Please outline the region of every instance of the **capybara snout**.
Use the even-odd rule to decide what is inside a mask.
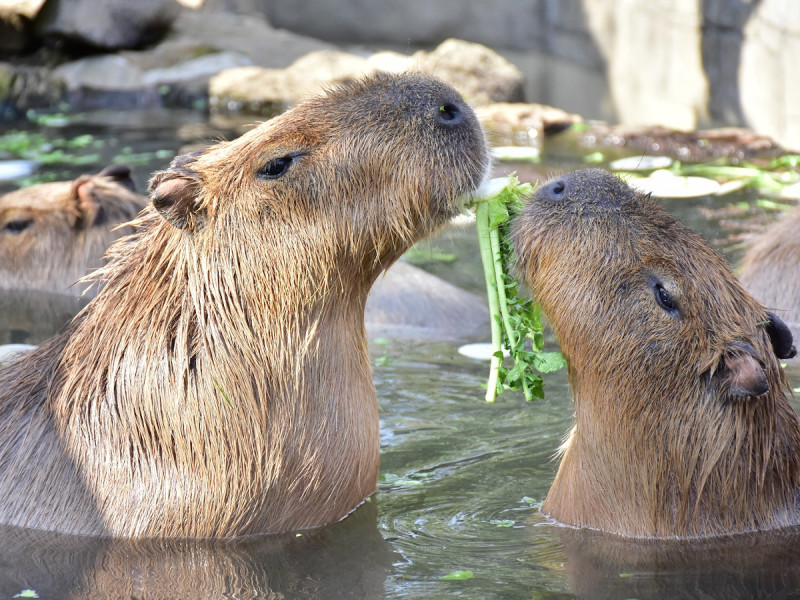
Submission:
[[[569,173],[542,186],[512,225],[517,266],[550,319],[567,361],[576,412],[575,425],[567,441],[559,471],[542,509],[561,522],[635,536],[704,536],[790,525],[799,522],[795,500],[800,482],[800,422],[787,399],[788,382],[778,360],[796,354],[791,333],[784,322],[757,302],[742,287],[722,256],[648,197],[604,170],[590,169]]]

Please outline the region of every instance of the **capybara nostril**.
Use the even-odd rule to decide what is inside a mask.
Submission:
[[[436,111],[436,121],[447,126],[455,126],[461,124],[464,120],[463,111],[457,104],[449,102],[445,102],[438,107]]]
[[[567,184],[565,178],[562,177],[550,182],[543,187],[540,193],[543,199],[551,201],[560,201],[566,196]]]

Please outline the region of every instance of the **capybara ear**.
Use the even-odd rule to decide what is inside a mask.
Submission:
[[[783,320],[773,313],[769,312],[767,314],[768,320],[765,326],[765,330],[769,336],[775,355],[780,359],[787,359],[794,358],[797,354],[796,348],[793,344],[793,337],[789,328]]]
[[[73,181],[71,191],[71,197],[74,204],[74,220],[73,227],[79,228],[93,224],[101,210],[101,208],[94,194],[95,183],[90,175],[82,175]]]
[[[199,205],[199,196],[202,190],[202,180],[200,174],[186,166],[191,163],[198,153],[192,153],[176,157],[172,162],[168,170],[156,173],[150,182],[149,188],[152,202],[154,207],[163,218],[179,229],[197,230],[203,224],[205,216]]]
[[[764,368],[764,364],[754,347],[746,342],[738,342],[731,345],[724,354],[719,369],[715,375],[720,379],[723,395],[735,399],[740,399],[760,396],[768,392],[770,388]]]
[[[117,165],[110,165],[104,168],[98,175],[109,177],[113,179],[119,184],[133,192],[135,192],[135,185],[133,180],[131,177],[131,169],[128,165],[121,164]]]

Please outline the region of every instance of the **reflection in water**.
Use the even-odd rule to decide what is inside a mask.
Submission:
[[[800,589],[800,529],[733,536],[700,541],[654,540],[630,540],[594,531],[558,527],[558,533],[566,554],[566,569],[574,591],[581,598],[602,599],[635,598],[642,600],[654,598],[688,599],[701,598],[723,598],[728,600],[795,597]]]
[[[380,598],[384,592],[384,582],[393,564],[401,558],[380,535],[376,526],[377,507],[374,500],[364,505],[344,521],[322,530],[287,536],[258,536],[233,541],[172,540],[123,541],[60,535],[44,532],[6,527],[0,529],[0,598],[10,598],[26,589],[34,590],[40,598],[79,599],[115,598],[160,599],[281,599],[285,598],[320,599],[338,598],[353,599]]]

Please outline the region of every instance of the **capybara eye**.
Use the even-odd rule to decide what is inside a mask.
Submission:
[[[265,179],[274,179],[280,177],[285,174],[295,159],[296,155],[288,155],[268,161],[267,164],[258,171],[258,177]]]
[[[34,221],[31,219],[17,219],[7,222],[3,227],[3,232],[17,234],[23,231],[33,225]]]
[[[663,309],[672,312],[677,311],[678,307],[677,303],[667,289],[660,283],[655,283],[654,288],[655,296],[658,303]]]
[[[455,124],[461,121],[462,115],[462,111],[457,105],[450,103],[446,103],[439,106],[437,113],[437,117],[440,122],[450,125],[451,124]]]

